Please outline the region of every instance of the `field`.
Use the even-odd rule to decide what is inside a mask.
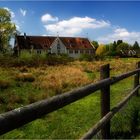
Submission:
[[[99,80],[99,74],[100,66],[104,64],[110,63],[111,67],[111,75],[116,75],[130,71],[135,69],[136,63],[140,59],[126,58],[122,59],[109,59],[102,61],[95,61],[91,62],[81,61],[77,61],[71,62],[65,65],[50,66],[30,67],[0,67],[0,111],[1,113],[38,101],[42,99],[49,98],[55,95],[64,93],[73,89]],[[52,139],[75,139],[79,138],[93,126],[100,118],[100,94],[99,90],[98,92],[74,103],[50,114],[32,122],[20,128],[3,135],[0,138],[5,139],[13,138],[15,139],[34,138],[41,139],[45,138]],[[132,138],[137,137],[136,131],[134,127],[135,126],[140,124],[139,120],[132,120],[135,118],[134,114],[138,111],[140,116],[139,101],[139,97],[133,97],[133,99],[113,118],[112,122],[112,138]],[[116,84],[111,87],[111,106],[113,107],[117,103],[123,99],[133,87],[133,76],[127,79],[120,82]],[[98,134],[96,137],[99,138]]]

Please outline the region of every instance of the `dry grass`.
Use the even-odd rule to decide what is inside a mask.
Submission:
[[[68,66],[59,66],[57,67],[51,67],[46,70],[48,71],[44,71],[44,74],[40,75],[37,79],[34,85],[37,87],[38,85],[41,88],[48,90],[52,90],[55,91],[56,94],[60,94],[60,93],[71,89],[72,88],[84,85],[90,83],[91,81],[84,72],[77,68],[72,67]]]
[[[70,65],[82,70],[83,71],[87,70],[92,71],[99,71],[101,66],[109,63],[113,71],[117,72],[120,71],[124,73],[125,72],[133,70],[136,68],[136,62],[140,61],[139,60],[139,59],[128,58],[122,59],[118,58],[120,59],[110,59],[109,61],[109,59],[102,61],[92,61],[94,62],[81,61],[83,62],[77,61],[70,63]]]
[[[130,59],[130,61],[129,61],[125,59],[111,59],[111,62],[110,60],[100,61],[86,62],[88,61],[76,61],[69,63],[69,65],[54,66],[35,68],[34,68],[27,70],[31,72],[36,76],[36,80],[34,84],[33,85],[37,88],[41,88],[46,89],[46,90],[48,93],[53,91],[54,93],[54,95],[59,94],[66,91],[73,89],[73,88],[82,86],[92,82],[98,81],[99,79],[99,75],[98,77],[99,71],[101,66],[105,64],[110,63],[110,66],[112,70],[113,74],[120,74],[125,72],[130,71],[135,69],[136,62],[138,62],[138,60],[136,59]],[[87,76],[88,71],[89,72],[96,73],[96,78],[92,79]]]

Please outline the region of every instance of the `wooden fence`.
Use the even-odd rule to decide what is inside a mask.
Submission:
[[[93,137],[97,132],[101,130],[101,134],[103,139],[109,139],[110,137],[110,121],[113,116],[127,103],[130,98],[134,95],[138,96],[138,91],[140,87],[139,83],[140,63],[140,62],[138,62],[135,70],[114,77],[110,77],[110,65],[108,64],[101,67],[100,72],[101,79],[99,82],[90,84],[81,88],[76,89],[72,91],[59,95],[53,97],[49,99],[42,100],[26,106],[19,108],[13,110],[2,114],[0,114],[0,135],[1,135],[12,130],[16,128],[18,128],[34,120],[61,108],[87,96],[91,94],[94,94],[96,90],[101,90],[101,120],[94,125],[81,139],[89,139]],[[113,108],[110,111],[110,86],[120,81],[134,75],[134,88],[127,97],[126,97],[118,104]]]

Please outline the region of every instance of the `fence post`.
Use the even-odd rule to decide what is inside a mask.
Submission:
[[[139,84],[139,75],[140,77],[139,72],[135,75],[134,76],[134,88],[136,88]],[[136,69],[140,68],[140,62],[137,62],[136,65]],[[137,90],[135,94],[137,96],[138,96],[139,90]]]
[[[109,86],[103,87],[101,90],[101,117],[104,117],[110,110],[110,84]],[[110,76],[110,66],[108,63],[107,65],[103,65],[100,69],[100,77],[101,81],[103,79],[109,78]],[[109,139],[110,137],[110,120],[103,128],[101,131],[102,139]]]

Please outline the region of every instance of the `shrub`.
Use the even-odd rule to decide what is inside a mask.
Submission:
[[[34,76],[30,73],[21,73],[17,75],[16,74],[15,80],[18,81],[28,82],[32,82],[36,80],[35,79]]]
[[[82,60],[87,61],[92,61],[94,59],[93,55],[86,54],[82,54],[79,59],[79,60],[84,61]]]
[[[0,80],[0,89],[6,89],[11,86],[10,82],[6,80]]]
[[[66,64],[71,61],[73,61],[73,59],[69,57],[67,56],[69,55],[64,54],[58,55],[52,54],[48,54],[46,59],[46,63],[49,65],[55,65],[62,64]]]

